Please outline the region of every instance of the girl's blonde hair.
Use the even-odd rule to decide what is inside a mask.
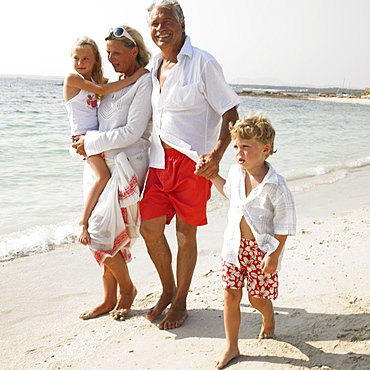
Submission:
[[[132,28],[128,26],[120,26],[125,29],[134,40],[138,49],[137,61],[141,67],[146,67],[150,61],[151,55],[145,44],[142,36],[137,30]],[[105,39],[106,40],[117,40],[122,42],[126,48],[132,48],[136,46],[131,40],[124,36],[118,37],[114,36],[113,29]]]
[[[244,117],[243,119],[239,120],[232,126],[230,126],[230,135],[232,140],[240,139],[249,140],[253,139],[263,144],[270,144],[271,148],[269,153],[266,158],[271,155],[275,153],[274,147],[275,131],[271,124],[270,120],[263,116],[262,112],[257,112]]]
[[[79,38],[78,38],[76,42],[73,44],[71,51],[71,56],[76,49],[81,48],[90,47],[93,52],[94,57],[95,59],[95,63],[92,71],[92,75],[91,75],[94,81],[98,84],[102,84],[103,82],[103,76],[102,59],[97,45],[94,40],[86,36],[83,37]]]

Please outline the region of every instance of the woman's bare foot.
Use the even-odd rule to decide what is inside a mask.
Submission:
[[[258,338],[261,339],[267,339],[272,337],[273,336],[275,327],[274,312],[272,312],[272,315],[266,318],[267,317],[262,316],[262,324],[260,333]]]
[[[153,320],[160,316],[172,301],[173,297],[173,295],[168,296],[164,293],[162,293],[162,294],[158,301],[156,305],[148,310],[146,314],[146,319],[151,320]]]
[[[79,225],[79,229],[78,240],[81,244],[85,245],[89,245],[91,242],[90,234],[89,233],[86,225]]]
[[[240,354],[240,352],[238,348],[234,348],[236,349],[226,349],[223,351],[218,359],[214,361],[214,365],[217,369],[221,369],[225,366],[233,359],[239,356]]]
[[[132,292],[129,294],[124,293],[120,293],[118,298],[117,303],[114,308],[114,311],[119,311],[121,316],[122,315],[126,315],[131,311],[131,307],[137,294],[137,290],[135,286],[133,286]]]
[[[103,303],[99,305],[91,310],[88,310],[82,313],[79,317],[81,319],[86,320],[94,318],[98,316],[109,312],[114,308],[116,302],[112,303],[103,302]]]

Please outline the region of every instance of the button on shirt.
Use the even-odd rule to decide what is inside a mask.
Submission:
[[[269,168],[268,172],[262,182],[246,197],[245,192],[245,171],[240,168],[237,164],[231,166],[226,182],[223,189],[225,194],[230,201],[230,206],[228,214],[228,224],[224,234],[224,242],[221,255],[222,259],[239,267],[238,253],[240,245],[241,234],[240,229],[240,222],[243,216],[251,229],[259,248],[265,253],[270,254],[277,249],[279,242],[273,235],[294,235],[296,231],[296,217],[293,197],[291,192],[288,187],[284,178],[276,172],[268,162],[266,163]]]
[[[192,46],[190,39],[187,35],[184,44],[177,57],[178,61],[167,76],[161,91],[158,77],[158,71],[162,62],[161,54],[154,57],[152,74],[153,82],[152,104],[153,108],[153,130],[150,163],[150,167],[165,169],[164,151],[161,140],[182,153],[186,155],[196,162],[199,155],[211,152],[217,143],[220,129],[221,117],[225,112],[239,105],[241,101],[237,95],[225,81],[221,67],[215,59],[208,53]]]

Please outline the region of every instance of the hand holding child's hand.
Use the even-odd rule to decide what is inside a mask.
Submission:
[[[211,153],[207,153],[209,154],[204,154],[200,156],[196,165],[194,174],[195,173],[197,175],[202,176],[210,180],[214,178],[218,173],[219,169],[219,161],[218,161],[213,157]]]
[[[262,272],[268,274],[276,273],[276,272],[278,265],[278,256],[275,254],[273,253],[269,255],[265,255],[265,256],[262,261],[261,266]]]

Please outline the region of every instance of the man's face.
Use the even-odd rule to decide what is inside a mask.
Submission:
[[[180,49],[182,45],[183,41],[183,33],[185,30],[185,23],[183,22],[179,23],[174,14],[171,10],[163,8],[155,8],[150,12],[149,22],[150,30],[152,39],[155,43],[160,49],[172,48],[176,48]]]

